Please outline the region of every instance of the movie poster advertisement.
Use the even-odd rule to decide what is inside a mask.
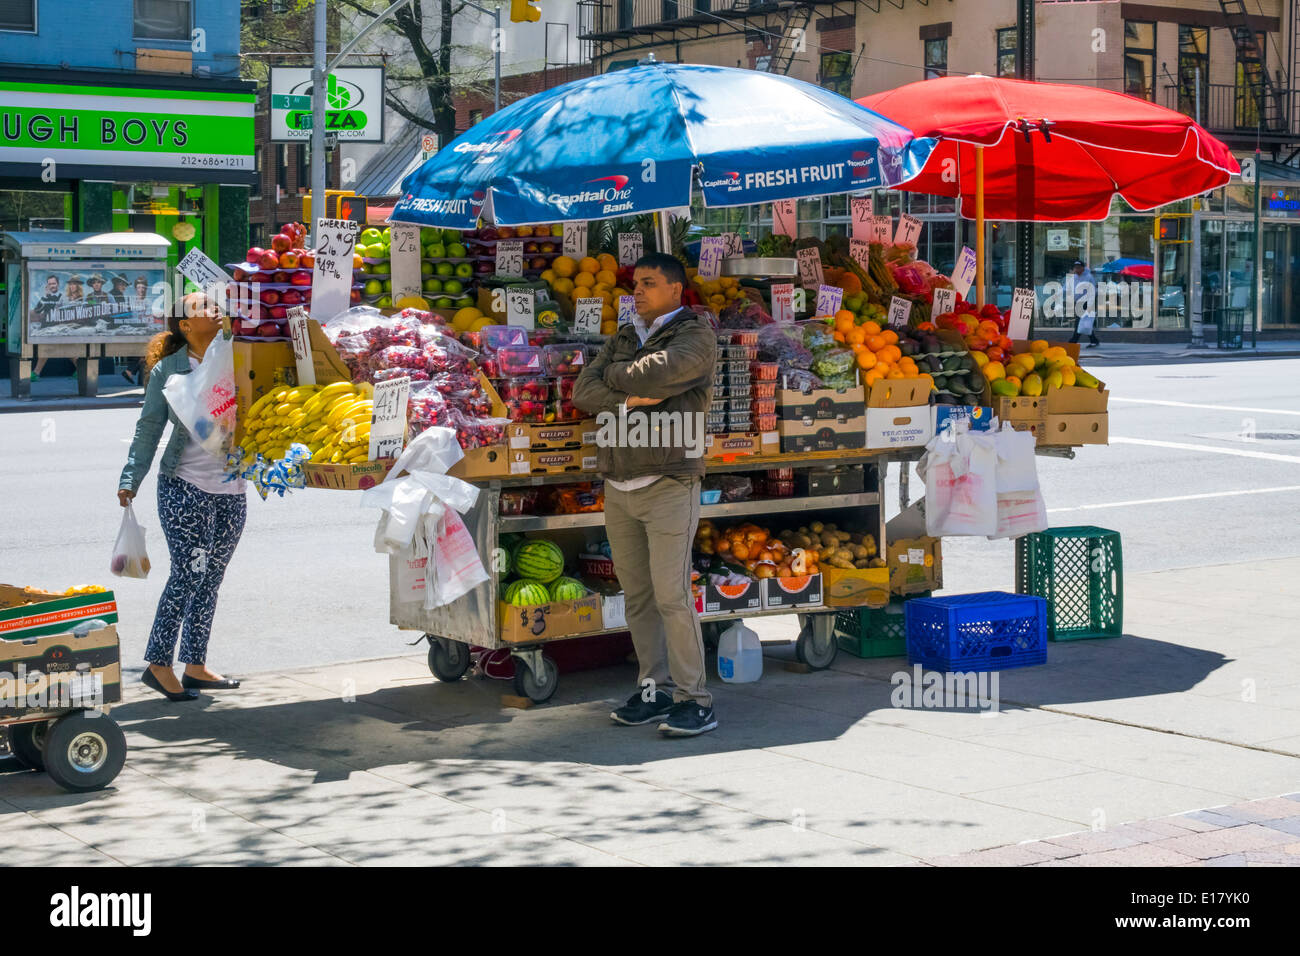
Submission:
[[[27,308],[28,342],[41,343],[130,340],[147,338],[165,329],[166,264],[155,261],[77,261],[73,262],[32,262],[28,264],[28,282],[24,293]]]

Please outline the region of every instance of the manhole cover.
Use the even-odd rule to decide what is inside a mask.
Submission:
[[[1300,433],[1292,432],[1257,432],[1254,436],[1256,440],[1281,441],[1296,440],[1300,440]]]

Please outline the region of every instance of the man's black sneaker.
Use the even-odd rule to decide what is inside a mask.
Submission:
[[[610,714],[611,719],[617,723],[627,726],[638,726],[653,722],[666,716],[673,708],[672,695],[659,690],[649,702],[642,698],[642,691],[632,694],[624,705]]]
[[[688,700],[674,705],[664,721],[659,724],[658,730],[668,736],[692,736],[713,730],[718,726],[714,710],[710,707],[703,707],[696,702]]]

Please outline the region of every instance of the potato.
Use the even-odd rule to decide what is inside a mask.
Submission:
[[[886,567],[886,563],[884,559],[877,557],[870,559],[869,566],[873,568],[882,567]]]
[[[830,531],[838,531],[838,526],[834,523],[827,523],[824,525],[824,529]]]
[[[857,544],[862,544],[863,536],[861,533],[852,533],[849,539],[852,543]]]
[[[833,557],[839,561],[851,564],[854,556],[847,548],[837,548],[833,553]]]
[[[825,529],[823,523],[819,521],[814,521],[810,523],[809,528],[813,533],[819,534]]]
[[[849,570],[851,570],[855,567],[851,561],[843,560],[839,558],[833,558],[828,563],[831,567]]]
[[[870,555],[865,547],[860,544],[854,544],[849,547],[849,549],[853,555],[855,561],[865,559],[870,557]]]
[[[878,551],[874,541],[870,541],[864,546],[868,556],[873,557],[877,555]]]
[[[819,561],[824,562],[828,562],[836,555],[837,549],[834,545],[823,547],[818,554]]]
[[[809,530],[808,526],[800,526],[797,530],[797,534],[808,534]]]
[[[855,560],[854,567],[858,569],[865,569],[869,567],[869,563],[868,559],[862,558],[864,559]]]

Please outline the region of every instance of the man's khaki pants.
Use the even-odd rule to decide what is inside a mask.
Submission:
[[[625,493],[605,484],[605,523],[616,573],[625,595],[626,616],[639,664],[639,686],[653,680],[655,690],[672,690],[675,702],[694,700],[704,707],[711,707],[711,696],[705,689],[705,651],[690,585],[691,549],[700,514],[700,480],[663,477],[647,487]]]

